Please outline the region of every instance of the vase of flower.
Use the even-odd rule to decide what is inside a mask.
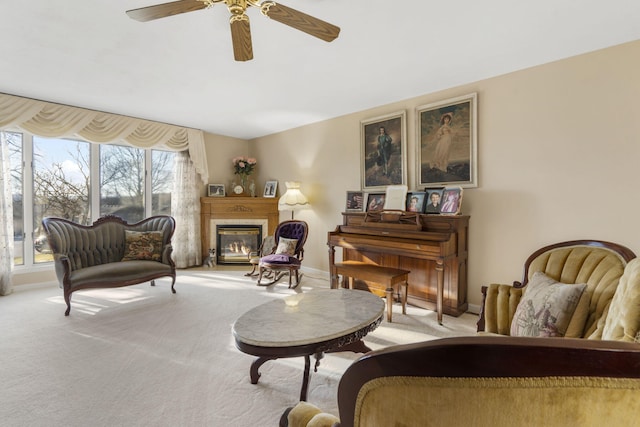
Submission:
[[[248,193],[248,175],[246,174],[240,174],[241,186],[242,184],[243,189],[245,194]]]
[[[233,193],[237,195],[243,195],[247,196],[251,195],[249,185],[248,178],[254,170],[257,163],[257,161],[255,158],[251,158],[241,156],[231,159],[234,167],[234,174],[238,175],[240,179],[240,183],[232,188]]]

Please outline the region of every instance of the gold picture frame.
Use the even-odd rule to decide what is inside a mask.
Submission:
[[[389,185],[406,185],[407,181],[406,124],[406,113],[405,110],[361,121],[361,184],[363,190],[383,190]]]
[[[416,145],[417,153],[417,187],[437,187],[455,185],[468,188],[477,187],[478,168],[477,163],[477,93],[473,93],[442,101],[416,107],[417,139]]]

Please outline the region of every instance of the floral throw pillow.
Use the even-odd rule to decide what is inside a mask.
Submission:
[[[560,283],[540,272],[536,272],[532,277],[516,309],[512,323],[510,332],[512,336],[553,337],[563,337],[571,320],[582,295],[586,290],[587,284],[568,284]]]
[[[291,256],[295,254],[298,239],[280,238],[275,254],[285,254]]]
[[[122,261],[141,260],[146,260],[161,261],[163,241],[163,232],[138,232],[125,230],[125,252]]]

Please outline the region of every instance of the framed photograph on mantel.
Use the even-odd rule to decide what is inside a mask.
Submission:
[[[416,133],[418,140],[416,144],[417,152],[417,186],[435,187],[440,186],[454,185],[464,187],[477,187],[477,94],[473,93],[443,101],[421,106],[416,109],[417,125]]]
[[[208,197],[224,197],[225,195],[225,185],[223,184],[208,184]]]
[[[361,121],[361,169],[362,189],[383,191],[387,185],[406,185],[407,180],[406,175],[406,114],[404,110],[386,115]]]
[[[273,180],[275,181],[267,181],[264,188],[263,197],[268,198],[274,198],[276,197],[278,182],[278,181]]]

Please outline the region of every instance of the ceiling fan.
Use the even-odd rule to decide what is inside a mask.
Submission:
[[[252,60],[253,54],[249,18],[246,13],[247,8],[251,6],[259,8],[265,16],[328,42],[338,37],[341,28],[324,21],[283,5],[277,3],[273,1],[245,0],[180,0],[167,3],[125,11],[127,15],[133,19],[143,22],[179,14],[213,7],[217,3],[225,3],[231,15],[230,22],[232,39],[235,61],[242,61]]]

